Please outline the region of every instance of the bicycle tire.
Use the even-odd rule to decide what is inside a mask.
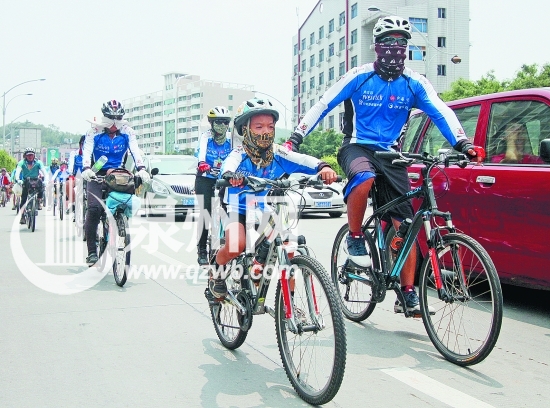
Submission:
[[[316,260],[308,256],[300,255],[295,257],[289,262],[298,269],[294,275],[294,288],[292,300],[300,327],[305,327],[314,324],[311,315],[316,313],[315,309],[311,310],[309,306],[316,306],[324,326],[321,330],[291,332],[285,316],[285,308],[280,280],[278,283],[275,298],[275,321],[277,342],[282,362],[287,376],[298,395],[309,404],[318,405],[324,404],[332,400],[340,388],[344,375],[346,360],[346,333],[340,303],[329,276],[323,266]],[[310,280],[313,290],[308,290],[306,284]],[[321,358],[328,361],[320,362]]]
[[[105,221],[102,216],[98,225],[96,233],[96,241],[98,257],[98,261],[97,266],[100,271],[103,271],[104,267],[105,267],[106,261],[103,257],[103,255],[107,247],[108,243],[108,228]]]
[[[52,200],[53,215],[55,218],[56,214],[57,200],[58,199],[54,198]]]
[[[233,304],[228,301],[222,301],[220,302],[211,302],[209,306],[214,327],[218,338],[224,347],[230,350],[234,350],[241,346],[246,339],[248,332],[241,329],[239,321],[240,319],[240,312]],[[240,281],[234,281],[230,274],[226,280],[227,288],[237,294],[242,289]],[[246,306],[251,308],[251,305]]]
[[[436,252],[444,289],[454,298],[454,302],[446,302],[439,299],[435,287],[435,281],[429,256],[424,261],[421,271],[419,284],[420,306],[423,322],[429,337],[436,348],[447,360],[460,366],[474,365],[482,361],[489,355],[496,343],[501,329],[503,309],[503,295],[496,269],[488,253],[479,243],[469,236],[459,233],[450,233],[442,237],[437,247]],[[461,285],[462,276],[465,284]]]
[[[59,197],[59,214],[60,220],[63,220],[64,213],[63,204],[63,197],[61,194]]]
[[[15,210],[16,208],[16,215],[18,215],[20,210],[20,198],[17,198],[16,201]]]
[[[31,227],[31,232],[35,232],[36,222],[36,210],[37,212],[36,205],[36,197],[34,197],[32,202],[31,209],[31,215],[30,220],[31,218],[31,222],[30,229]]]
[[[130,235],[128,232],[128,224],[127,219],[123,214],[119,213],[115,219],[118,231],[116,251],[115,259],[113,263],[113,272],[116,284],[120,287],[123,287],[127,280],[127,272],[130,265],[131,254],[130,247]],[[114,234],[110,234],[112,237]]]
[[[348,224],[341,227],[336,236],[331,253],[331,277],[339,299],[343,313],[347,319],[356,322],[361,322],[368,318],[372,313],[376,306],[376,302],[372,301],[373,292],[371,287],[367,284],[357,280],[350,280],[343,274],[344,263],[347,259],[347,255],[344,250],[346,243],[346,237],[349,233]],[[371,255],[372,265],[374,269],[380,270],[380,262],[373,238],[369,233],[365,233],[367,250]],[[346,300],[346,291],[349,286],[349,289]]]

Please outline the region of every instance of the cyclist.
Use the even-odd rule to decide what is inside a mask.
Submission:
[[[231,141],[227,139],[226,134],[231,118],[229,111],[226,107],[220,106],[215,106],[207,114],[211,128],[201,135],[198,151],[198,162],[197,173],[195,181],[195,192],[201,205],[201,211],[198,226],[198,261],[199,265],[207,265],[208,263],[206,243],[207,245],[208,227],[206,213],[210,213],[216,178],[217,178],[223,161],[229,154],[232,148]]]
[[[49,171],[46,174],[45,180],[47,184],[47,209],[50,210],[52,206],[52,203],[57,193],[56,187],[54,182],[56,174],[59,169],[59,162],[57,158],[53,157],[50,161]]]
[[[12,183],[12,186],[16,184],[17,182],[15,178],[15,177],[17,166],[12,170],[10,178]],[[16,198],[16,194],[13,194],[13,203],[12,210],[15,210]]]
[[[239,135],[243,137],[242,146],[234,148],[222,165],[221,173],[223,178],[229,181],[232,186],[227,189],[226,203],[228,203],[229,223],[226,227],[226,241],[217,254],[214,267],[216,271],[220,265],[226,265],[229,261],[237,256],[245,249],[246,241],[245,229],[246,221],[247,201],[245,194],[237,194],[242,191],[243,176],[256,176],[271,179],[275,179],[283,175],[298,172],[309,174],[319,173],[326,184],[336,181],[337,174],[327,164],[313,157],[289,151],[280,145],[274,144],[275,136],[275,124],[279,118],[279,113],[269,100],[253,98],[240,105],[234,120],[234,126]],[[211,267],[211,274],[208,287],[215,298],[224,298],[227,293],[227,288],[223,274],[215,277]],[[267,191],[254,194],[259,198],[266,197]],[[263,211],[263,205],[259,202],[258,208]]]
[[[420,108],[433,120],[444,136],[455,149],[480,162],[485,156],[483,148],[472,145],[467,138],[461,125],[455,114],[439,97],[427,78],[404,66],[408,41],[411,37],[411,27],[408,20],[397,16],[379,18],[373,29],[373,41],[377,58],[375,62],[351,69],[338,82],[325,92],[321,98],[305,115],[285,145],[297,151],[303,140],[327,114],[344,101],[344,115],[342,123],[343,141],[337,155],[338,162],[349,180],[344,190],[344,198],[347,203],[349,232],[347,239],[347,249],[349,262],[359,267],[369,267],[371,261],[367,253],[361,227],[367,204],[368,195],[377,173],[383,174],[377,182],[381,196],[378,201],[381,205],[411,190],[406,166],[374,156],[374,152],[393,150],[412,108]],[[401,288],[405,296],[408,310],[419,311],[419,301],[414,286],[415,267],[417,254],[414,246],[401,273]],[[396,230],[403,219],[414,216],[410,201],[398,206],[396,211],[389,214]],[[403,312],[403,306],[396,301],[395,312]]]
[[[82,159],[83,167],[82,176],[87,182],[87,193],[88,207],[85,219],[85,233],[88,249],[87,264],[91,266],[98,261],[96,242],[96,232],[102,211],[102,184],[94,180],[96,174],[91,168],[92,156],[95,162],[102,156],[107,156],[107,161],[97,173],[99,175],[105,175],[107,170],[121,167],[126,153],[129,150],[133,157],[139,176],[144,183],[149,181],[150,177],[145,168],[138,145],[135,132],[123,118],[125,111],[121,103],[115,100],[111,100],[103,104],[101,109],[103,116],[100,123],[92,123],[92,127],[88,132],[84,141]]]
[[[68,180],[66,184],[66,195],[68,202],[71,206],[73,214],[75,211],[75,177],[82,172],[82,150],[86,135],[82,135],[79,141],[79,149],[73,150],[70,154],[68,168],[69,176]],[[73,215],[73,221],[75,220]]]
[[[10,177],[5,168],[2,168],[0,172],[0,186],[5,189],[6,193],[6,202],[9,202],[11,191],[10,186],[11,188],[11,181]]]
[[[25,149],[23,159],[17,164],[15,178],[19,184],[23,185],[20,206],[23,207],[27,199],[29,188],[29,183],[27,178],[38,178],[37,187],[38,209],[41,209],[41,200],[43,196],[43,185],[40,176],[45,177],[45,168],[41,161],[36,159],[35,149],[30,147]],[[25,224],[26,221],[24,211],[21,214],[20,224]]]
[[[53,178],[56,188],[58,183],[64,184],[65,186],[68,184],[67,182],[70,175],[68,171],[68,162],[64,159],[60,164],[59,168],[54,175]],[[68,200],[67,194],[65,197],[65,202],[69,201]],[[67,206],[66,213],[67,211],[68,214],[69,210]],[[58,210],[63,211],[63,207]]]

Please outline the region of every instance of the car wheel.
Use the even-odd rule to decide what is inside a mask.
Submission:
[[[338,218],[342,216],[342,213],[340,212],[330,212],[328,213],[331,218]]]

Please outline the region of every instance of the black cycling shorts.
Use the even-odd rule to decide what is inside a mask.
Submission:
[[[392,163],[392,159],[383,158],[379,158],[374,155],[375,151],[364,145],[356,144],[347,144],[340,148],[337,155],[337,160],[347,177],[349,183],[358,173],[371,172],[376,176],[375,186],[370,192],[376,194],[376,200],[379,206],[386,204],[392,200],[401,196],[410,191],[411,187],[408,177],[407,168],[403,163]],[[389,215],[400,220],[407,218],[412,218],[413,214],[412,204],[409,201],[401,204],[389,212]]]

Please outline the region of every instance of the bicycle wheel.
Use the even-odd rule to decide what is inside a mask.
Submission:
[[[96,241],[98,257],[99,259],[97,264],[97,268],[102,272],[104,268],[106,263],[105,257],[103,255],[107,247],[108,243],[108,224],[106,223],[105,214],[102,214],[100,221],[97,228],[96,237]]]
[[[57,198],[56,197],[52,199],[53,215],[55,218],[56,212],[57,202]]]
[[[127,271],[129,267],[131,255],[130,246],[130,235],[128,231],[128,225],[127,218],[122,213],[118,213],[115,218],[115,220],[118,230],[118,235],[116,236],[116,252],[115,259],[113,263],[113,272],[115,280],[118,286],[122,287],[127,280]],[[109,235],[114,238],[115,238],[114,232]]]
[[[226,300],[217,303],[213,299],[209,301],[211,316],[217,336],[224,347],[231,350],[236,349],[242,345],[247,337],[248,331],[242,330],[241,325],[242,318],[239,310],[233,304]],[[227,288],[237,296],[242,289],[241,280],[234,280],[230,274],[226,280]],[[246,307],[251,308],[250,304]],[[249,323],[248,330],[250,327],[251,323]],[[252,318],[251,314],[249,317]]]
[[[345,268],[348,255],[345,251],[346,245],[346,237],[349,232],[347,223],[339,231],[334,242],[331,255],[331,277],[340,301],[344,315],[350,320],[357,322],[367,319],[372,313],[376,306],[376,302],[372,301],[373,292],[371,286],[366,282],[348,278]],[[373,269],[380,270],[380,264],[374,241],[370,234],[365,233],[367,250],[371,255]]]
[[[344,375],[346,359],[346,340],[345,327],[339,302],[329,276],[321,264],[311,257],[302,255],[293,257],[291,264],[294,271],[294,290],[291,296],[294,307],[297,330],[291,330],[291,324],[285,317],[285,308],[280,280],[278,284],[275,299],[275,318],[277,341],[283,365],[288,378],[298,395],[305,401],[314,405],[324,404],[331,400],[339,390]]]
[[[37,198],[35,196],[32,201],[30,213],[30,226],[31,232],[35,232],[36,220],[36,215],[37,209],[36,202]]]
[[[488,356],[497,341],[502,323],[503,299],[500,282],[494,265],[488,254],[479,243],[472,238],[463,234],[453,233],[444,236],[436,251],[436,255],[441,275],[444,290],[450,298],[449,302],[440,300],[436,288],[432,265],[428,256],[422,266],[419,284],[420,306],[423,321],[429,337],[436,348],[446,359],[460,366],[472,365],[480,362]],[[433,308],[430,316],[429,307]]]
[[[16,199],[15,210],[16,208],[16,216],[19,212],[20,208],[20,199],[19,195]]]
[[[60,220],[63,220],[64,211],[63,206],[63,197],[60,193],[59,198],[59,214]]]

